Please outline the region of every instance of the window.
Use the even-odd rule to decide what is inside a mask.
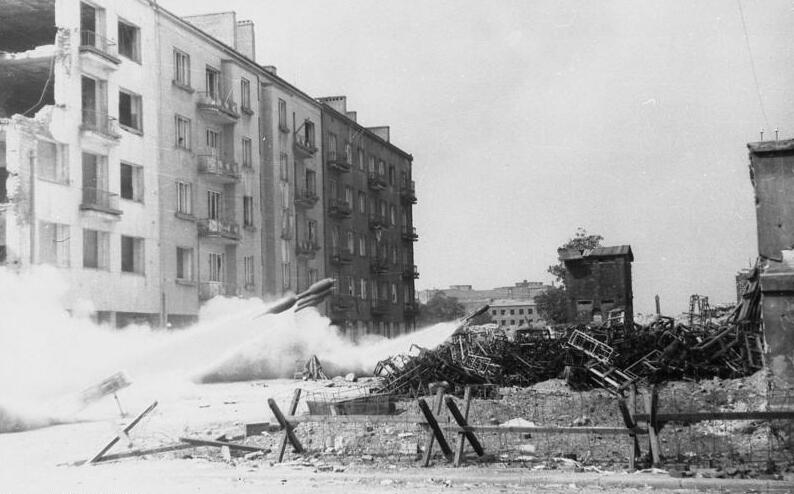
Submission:
[[[347,248],[349,252],[353,253],[355,248],[354,238],[354,234],[352,231],[348,231],[347,234]]]
[[[209,259],[209,269],[208,273],[209,281],[214,282],[220,282],[224,281],[225,277],[224,264],[224,254],[214,253],[210,252],[208,257]]]
[[[220,157],[221,143],[221,133],[214,129],[206,129],[206,145],[209,152],[212,156],[216,157]]]
[[[124,127],[140,131],[142,130],[142,101],[141,96],[135,94],[124,90],[119,90],[119,123]]]
[[[241,107],[244,111],[246,110],[251,111],[250,90],[250,81],[244,78],[241,78],[241,96],[240,94],[241,102]]]
[[[254,225],[253,210],[253,196],[243,196],[243,213],[244,227],[251,227]]]
[[[366,279],[362,278],[360,280],[360,296],[361,300],[366,300],[367,298],[367,283]]]
[[[390,165],[388,171],[388,181],[390,186],[394,186],[396,182],[396,173],[394,165]]]
[[[347,294],[351,296],[355,296],[355,285],[354,280],[352,276],[347,276],[346,278]]]
[[[242,142],[242,166],[248,168],[252,168],[252,142],[250,138],[244,137],[241,142]]]
[[[385,176],[385,162],[382,160],[378,160],[378,175],[382,177]]]
[[[529,315],[533,314],[533,310],[532,308],[528,308],[527,310],[527,314],[531,314]]]
[[[392,303],[394,304],[398,303],[398,295],[397,286],[394,282],[391,285],[391,295]]]
[[[220,98],[220,72],[210,67],[206,67],[205,74],[206,93],[211,99],[216,100]]]
[[[60,267],[68,267],[70,264],[70,229],[69,225],[42,221],[40,224],[40,239],[39,262]]]
[[[119,20],[118,25],[118,53],[123,56],[136,62],[140,62],[140,29],[136,26]]]
[[[334,225],[332,228],[331,245],[333,250],[337,249],[339,245],[340,233],[340,229],[338,225]]]
[[[366,238],[363,234],[359,236],[359,253],[361,257],[367,256],[366,255]]]
[[[328,137],[328,160],[335,160],[337,153],[337,138],[335,134],[329,132]]]
[[[390,205],[390,225],[394,226],[395,224],[396,226],[396,209],[394,205]]]
[[[280,176],[281,180],[285,181],[289,181],[288,159],[288,155],[285,153],[280,153]]]
[[[287,123],[287,110],[286,101],[279,99],[278,102],[278,106],[279,128],[285,131],[289,130]]]
[[[338,190],[337,181],[334,179],[328,179],[329,189],[329,197],[333,199],[337,199],[338,197]]]
[[[190,87],[190,58],[188,54],[177,49],[174,49],[174,67],[175,71],[174,76],[174,82],[185,87]]]
[[[221,218],[222,194],[219,192],[210,190],[208,193],[208,198],[207,209],[208,219],[213,220],[220,220]]]
[[[375,173],[376,169],[375,168],[375,158],[374,156],[370,156],[368,162],[368,172],[371,173]]]
[[[354,205],[353,198],[353,191],[352,187],[348,186],[345,186],[345,202],[352,207]]]
[[[192,183],[177,182],[177,212],[188,215],[192,215]]]
[[[318,244],[317,226],[318,227],[317,221],[313,220],[308,220],[307,225],[307,240],[312,244]]]
[[[175,143],[176,147],[188,150],[191,149],[191,124],[190,120],[180,115],[175,115]]]
[[[314,148],[315,134],[314,127],[314,123],[308,120],[304,122],[304,128],[303,137],[304,141],[309,148]]]
[[[176,277],[178,280],[193,281],[193,248],[188,248],[176,247],[177,267],[177,272]]]
[[[245,287],[251,291],[255,286],[254,269],[254,256],[245,256],[244,259],[244,277]]]
[[[524,309],[518,309],[518,313],[519,315],[523,315],[524,313]]]
[[[69,179],[67,158],[68,158],[67,146],[65,145],[43,140],[39,140],[37,144],[37,173],[40,178],[68,185]]]
[[[506,311],[503,309],[500,311],[501,315],[505,315]]]
[[[357,161],[358,167],[360,171],[365,171],[364,151],[362,148],[358,148],[357,157]]]
[[[142,238],[121,235],[121,272],[144,274],[144,266],[145,262],[144,251],[144,239]]]
[[[312,170],[306,170],[305,180],[306,182],[306,190],[308,193],[315,194],[316,192],[316,172]]]
[[[492,310],[491,313],[493,316],[497,315],[497,311],[496,310]]]
[[[349,143],[345,143],[345,160],[347,164],[352,165],[353,161],[353,157],[351,144],[348,142]]]
[[[121,198],[141,202],[143,201],[143,167],[122,162],[120,165],[120,192]]]
[[[83,267],[88,268],[109,270],[109,233],[93,230],[83,229]]]
[[[515,315],[515,311],[514,309],[510,309],[510,315]]]
[[[366,195],[363,191],[359,191],[358,193],[359,205],[359,212],[364,215],[366,215]]]

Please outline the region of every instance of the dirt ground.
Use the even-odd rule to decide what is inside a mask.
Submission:
[[[411,422],[412,402],[404,402],[406,423],[387,426],[356,424],[349,430],[331,429],[321,424],[299,426],[298,434],[310,452],[300,456],[289,451],[285,464],[275,464],[275,452],[259,457],[225,456],[219,448],[200,447],[88,466],[74,466],[95,454],[137,414],[156,399],[159,405],[130,432],[130,445],[125,439],[114,446],[108,454],[175,444],[183,436],[213,439],[223,436],[237,441],[276,449],[281,434],[275,431],[243,439],[244,423],[275,422],[265,400],[272,397],[285,410],[296,385],[302,388],[306,397],[346,391],[358,384],[275,380],[254,382],[195,385],[180,383],[137,383],[119,394],[128,416],[122,419],[112,398],[107,397],[79,413],[70,423],[16,433],[0,434],[0,492],[269,492],[271,488],[289,492],[406,492],[435,492],[452,488],[465,491],[508,492],[530,489],[545,492],[645,492],[651,486],[662,492],[689,492],[695,488],[724,492],[725,485],[709,483],[718,479],[679,479],[663,473],[626,473],[623,444],[593,437],[558,443],[539,437],[482,438],[490,461],[479,463],[470,458],[465,467],[455,469],[439,455],[434,456],[431,469],[420,468],[418,460],[426,433]],[[555,380],[526,390],[506,390],[502,400],[474,402],[471,421],[479,423],[499,423],[519,417],[540,425],[612,425],[619,417],[604,392],[572,393]],[[771,492],[776,483],[757,479],[753,481],[729,480],[737,492]],[[793,485],[783,480],[774,491],[785,492]],[[722,393],[727,387],[721,383],[710,385]],[[734,397],[733,402],[745,403],[749,398]],[[557,393],[558,399],[549,401],[549,393]]]

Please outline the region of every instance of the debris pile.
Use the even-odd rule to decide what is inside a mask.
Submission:
[[[600,387],[619,395],[633,383],[651,383],[682,379],[735,378],[750,375],[763,367],[760,313],[760,292],[757,277],[752,278],[742,301],[728,314],[715,320],[709,315],[688,318],[689,325],[660,315],[648,325],[624,325],[621,318],[612,317],[603,324],[573,325],[553,330],[520,330],[511,338],[500,328],[469,327],[470,315],[445,343],[432,350],[413,346],[408,355],[396,355],[378,363],[374,372],[383,379],[378,392],[414,396],[423,393],[430,382],[445,381],[457,387],[469,384],[493,384],[501,386],[527,386],[563,375],[573,388]]]

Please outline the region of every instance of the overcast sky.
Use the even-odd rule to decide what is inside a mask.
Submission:
[[[770,139],[778,126],[781,138],[794,138],[794,5],[790,1],[740,0],[759,83],[756,87],[737,0],[709,1],[490,1],[236,0],[159,0],[161,4],[178,15],[233,10],[256,25],[258,63],[278,66],[278,74],[313,96],[344,95],[364,126],[390,125],[392,142],[412,154],[419,201],[413,216],[421,240],[414,246],[420,273],[417,289],[469,283],[482,290],[523,280],[551,281],[545,268],[556,261],[556,249],[581,227],[604,236],[606,245],[630,243],[634,252],[634,303],[636,312],[652,312],[654,294],[660,294],[663,313],[686,310],[690,293],[708,295],[713,303],[735,300],[734,273],[757,256],[753,195],[748,173],[747,142],[758,140],[761,127]]]

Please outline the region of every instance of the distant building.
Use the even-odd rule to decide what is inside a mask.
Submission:
[[[560,261],[564,263],[566,269],[567,309],[569,320],[584,323],[605,319],[610,310],[620,308],[625,310],[627,326],[633,324],[633,303],[631,267],[633,260],[633,254],[629,245],[622,245],[584,250],[570,249],[562,249],[558,251]]]
[[[539,315],[534,300],[518,299],[500,299],[491,302],[489,312],[491,316],[492,322],[502,329],[516,329],[522,327],[527,327],[542,326],[546,324]]]
[[[471,312],[485,305],[501,299],[510,299],[522,301],[534,301],[535,297],[552,286],[538,282],[525,280],[516,283],[512,286],[497,287],[489,290],[476,290],[470,285],[452,285],[447,289],[434,289],[424,290],[419,293],[419,299],[420,303],[426,303],[437,293],[441,293],[448,297],[454,297],[464,306],[467,312]]]

